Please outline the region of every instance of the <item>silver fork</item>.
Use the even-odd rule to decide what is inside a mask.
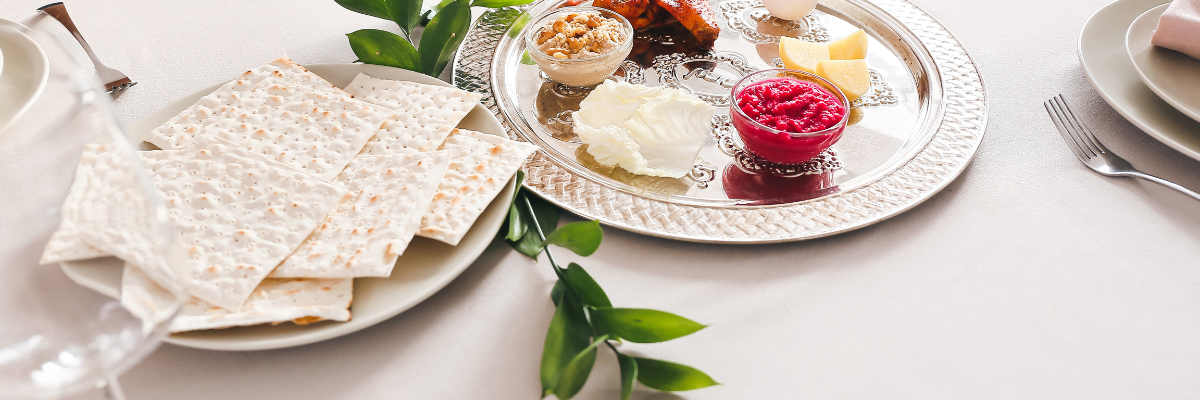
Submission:
[[[95,66],[101,82],[105,82],[104,87],[109,93],[115,91],[124,90],[138,83],[132,82],[128,76],[121,72],[106,66],[100,61],[91,48],[81,35],[67,12],[65,5],[61,1],[43,6],[38,10],[56,19],[70,32],[83,48]]]
[[[1074,114],[1061,94],[1045,102],[1044,106],[1070,149],[1083,163],[1093,170],[1103,175],[1125,177],[1136,177],[1148,180],[1176,190],[1200,201],[1200,194],[1177,184],[1137,170],[1125,160],[1106,148]]]

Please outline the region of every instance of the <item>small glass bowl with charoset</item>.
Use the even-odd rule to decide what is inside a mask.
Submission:
[[[732,88],[733,103],[730,107],[731,120],[747,150],[762,159],[779,164],[797,164],[806,162],[827,149],[840,139],[847,124],[850,107],[847,98],[839,88],[822,77],[802,71],[787,69],[771,69],[748,74]]]
[[[629,21],[616,12],[601,8],[585,6],[555,8],[529,24],[524,36],[526,49],[530,57],[551,80],[571,87],[590,87],[601,83],[617,69],[629,54],[632,48],[634,31]]]

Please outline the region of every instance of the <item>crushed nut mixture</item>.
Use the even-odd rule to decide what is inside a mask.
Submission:
[[[563,59],[578,59],[596,57],[613,51],[627,40],[621,23],[615,19],[602,16],[595,13],[572,13],[557,19],[553,22],[542,27],[538,34],[536,42],[542,52],[553,57]]]

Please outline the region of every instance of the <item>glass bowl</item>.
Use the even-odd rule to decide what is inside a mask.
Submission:
[[[745,146],[745,150],[765,160],[780,164],[797,164],[805,162],[820,154],[838,141],[847,125],[850,108],[849,103],[842,91],[824,78],[807,72],[789,69],[768,69],[749,74],[742,78],[732,89],[732,103],[730,107],[731,121]],[[839,122],[824,130],[813,132],[792,132],[780,130],[766,126],[750,118],[738,105],[738,98],[742,90],[752,85],[769,80],[780,79],[794,79],[812,82],[829,91],[839,100],[843,107],[843,115]]]
[[[590,87],[601,83],[616,70],[629,54],[633,43],[633,27],[622,15],[607,9],[587,6],[575,6],[555,9],[541,16],[528,25],[524,35],[525,46],[531,58],[551,80],[571,87]],[[586,58],[558,58],[545,53],[538,46],[536,42],[537,36],[543,29],[550,28],[556,19],[573,13],[579,14],[584,13],[596,14],[619,21],[622,25],[625,40],[616,49],[598,56]]]

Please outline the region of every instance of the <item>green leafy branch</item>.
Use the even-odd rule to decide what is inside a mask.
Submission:
[[[520,185],[524,177],[523,172],[517,172],[518,189],[511,204],[506,226],[500,232],[513,248],[535,260],[541,252],[545,254],[558,279],[551,292],[551,299],[556,308],[545,338],[540,371],[543,396],[553,394],[563,400],[570,399],[578,393],[585,383],[594,365],[598,347],[602,344],[614,352],[618,360],[622,385],[621,400],[630,399],[636,381],[648,387],[662,391],[686,391],[719,384],[706,374],[692,367],[666,361],[623,354],[612,344],[623,340],[635,343],[658,343],[686,336],[706,327],[702,324],[671,313],[649,309],[615,308],[604,290],[580,265],[571,262],[566,269],[559,266],[548,246],[553,245],[565,248],[581,256],[590,256],[598,249],[604,233],[597,221],[573,222],[545,234],[543,227],[557,227],[558,209],[537,196],[530,196]]]
[[[364,63],[390,66],[414,71],[437,77],[442,72],[461,44],[470,26],[472,6],[495,8],[527,4],[534,0],[445,0],[428,10],[422,10],[422,0],[334,0],[343,7],[362,14],[393,21],[399,26],[404,36],[378,29],[362,29],[346,35],[356,56]],[[413,31],[422,25],[426,26],[420,36],[419,46],[414,46],[411,40]]]

